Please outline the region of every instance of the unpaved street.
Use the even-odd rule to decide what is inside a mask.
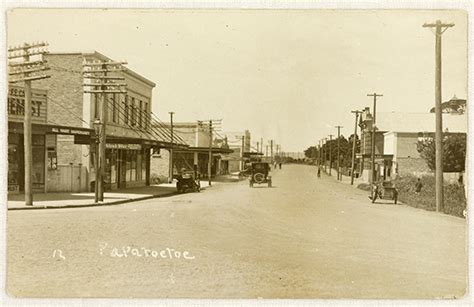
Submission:
[[[366,192],[335,181],[334,176],[317,179],[315,167],[299,165],[284,165],[282,170],[273,171],[274,187],[258,186],[251,189],[246,181],[235,183],[219,183],[205,191],[114,206],[71,209],[8,211],[7,287],[10,295],[34,297],[160,297],[223,298],[425,298],[462,296],[465,292],[467,275],[466,236],[466,220],[399,205],[369,203]],[[128,251],[126,258],[122,252]]]

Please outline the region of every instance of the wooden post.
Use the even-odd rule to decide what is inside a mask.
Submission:
[[[374,93],[372,94],[367,94],[367,96],[372,97],[373,97],[373,108],[372,129],[372,133],[371,154],[371,172],[370,176],[371,190],[371,197],[374,197],[375,169],[375,142],[376,136],[375,138],[376,132],[376,101],[377,97],[381,97],[384,95]]]
[[[170,184],[173,180],[173,169],[174,171],[173,164],[173,148],[172,148],[174,140],[173,122],[173,118],[174,112],[169,112],[170,116],[170,123],[171,141],[171,147],[169,153],[169,177],[168,181]]]
[[[32,116],[31,93],[31,81],[24,81],[25,99],[24,111],[25,115],[24,128],[24,143],[25,181],[24,189],[25,191],[25,205],[29,206],[33,206],[32,181],[32,170],[33,166],[32,151],[32,133],[31,120]],[[29,61],[29,57],[27,54],[24,58],[25,63]],[[25,49],[25,55],[29,52]]]
[[[351,185],[353,185],[354,181],[355,162],[356,152],[355,154],[356,149],[357,131],[357,127],[358,117],[361,112],[362,111],[351,111],[351,113],[355,113],[355,124],[354,128],[352,152],[351,171]]]
[[[435,169],[436,191],[436,211],[438,212],[443,211],[444,205],[444,195],[443,191],[444,187],[443,168],[443,146],[442,142],[443,138],[442,123],[442,59],[441,55],[442,53],[442,35],[449,27],[453,27],[455,24],[443,24],[439,19],[433,24],[424,24],[423,27],[436,28],[435,36],[436,34],[435,43],[435,113],[436,119],[435,142]]]
[[[338,130],[338,134],[337,151],[337,180],[342,180],[342,176],[340,168],[340,128],[341,130],[342,126],[336,126],[336,127]]]
[[[208,183],[210,187],[212,183],[211,180],[211,175],[212,157],[212,120],[209,120],[209,156],[208,161]]]
[[[31,85],[31,81],[49,78],[49,75],[39,74],[43,71],[49,69],[45,65],[42,55],[48,51],[37,49],[48,45],[46,42],[37,42],[39,43],[28,44],[26,43],[20,46],[12,47],[8,47],[8,59],[17,59],[21,58],[23,62],[9,62],[8,79],[9,84],[12,83],[23,82],[25,95],[24,106],[24,164],[25,169],[24,180],[25,205],[29,206],[33,206],[32,177],[33,160],[32,153],[32,129],[31,122],[32,118]],[[40,60],[30,62],[30,53],[41,56]],[[31,52],[32,48],[36,49]]]

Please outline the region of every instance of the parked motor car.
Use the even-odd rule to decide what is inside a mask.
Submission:
[[[200,185],[200,181],[199,174],[196,176],[194,171],[188,171],[184,169],[182,169],[179,174],[175,177],[177,180],[176,186],[179,193],[184,193],[188,190],[191,190],[196,192],[200,192],[201,187]]]
[[[249,181],[249,187],[253,187],[254,184],[268,184],[268,188],[272,186],[272,180],[270,175],[269,174],[271,167],[269,163],[265,162],[252,162],[249,169],[250,174]]]

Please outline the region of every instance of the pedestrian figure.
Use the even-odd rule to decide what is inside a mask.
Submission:
[[[283,168],[282,167],[282,163],[280,161],[279,165],[279,169]]]
[[[317,173],[318,178],[322,177],[321,176],[321,168],[319,165]]]
[[[423,186],[421,182],[421,180],[419,177],[415,185],[415,191],[417,194],[420,193]]]
[[[379,185],[382,185],[378,182],[375,182],[372,187],[372,195],[367,196],[369,197],[373,204],[375,202],[377,198],[382,198],[382,187]]]

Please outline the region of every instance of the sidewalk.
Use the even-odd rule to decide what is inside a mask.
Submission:
[[[8,210],[18,210],[51,209],[84,207],[122,204],[128,202],[148,199],[153,198],[171,196],[177,194],[175,182],[143,187],[120,189],[104,193],[104,202],[94,203],[94,192],[74,193],[39,193],[33,195],[33,206],[26,206],[24,202],[24,194],[8,195]],[[208,188],[208,183],[201,181],[201,189]]]

